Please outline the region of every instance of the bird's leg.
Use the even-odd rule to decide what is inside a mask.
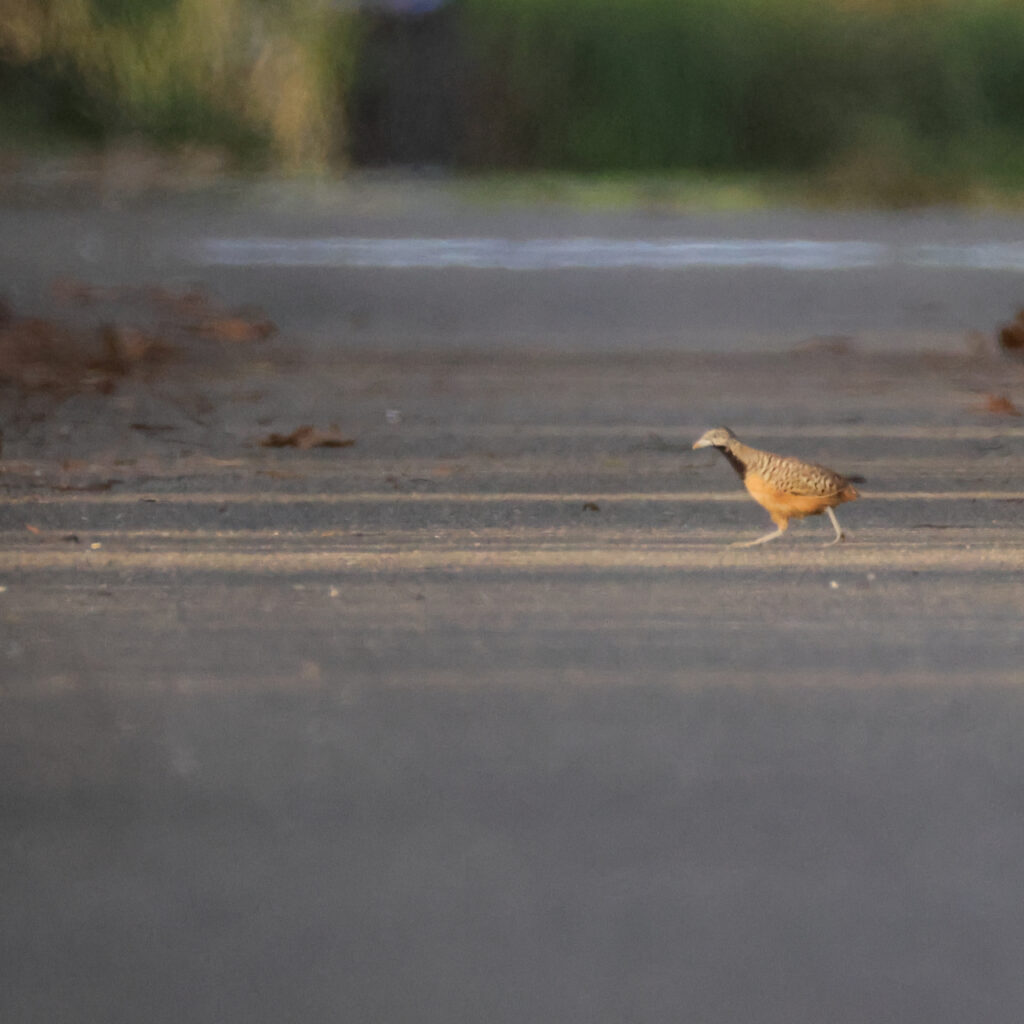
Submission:
[[[730,547],[743,548],[752,547],[772,540],[782,536],[785,531],[785,527],[780,527],[775,531],[751,541],[743,542],[736,542],[729,545]]]
[[[831,507],[826,506],[826,510],[835,531],[835,538],[824,546],[831,546],[845,539],[845,534],[841,527],[835,514]]]

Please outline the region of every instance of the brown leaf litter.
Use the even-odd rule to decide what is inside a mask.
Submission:
[[[344,436],[334,427],[326,431],[318,429],[310,425],[304,425],[297,428],[288,434],[271,433],[259,441],[260,446],[274,448],[293,447],[300,450],[306,450],[316,447],[330,447],[334,448],[347,447],[355,444],[355,440]]]
[[[974,410],[993,414],[1019,417],[1023,414],[1018,408],[1007,396],[1000,394],[988,394],[980,405]]]
[[[86,391],[108,393],[114,389],[116,380],[137,369],[154,367],[166,361],[173,353],[173,348],[158,338],[133,329],[104,325],[98,329],[75,329],[46,318],[15,317],[0,327],[0,383],[11,383],[24,392],[48,392],[64,395]]]
[[[1013,321],[1002,326],[998,333],[999,345],[1004,351],[1018,353],[1024,350],[1024,308],[1017,312]]]
[[[25,393],[49,392],[62,397],[91,390],[105,395],[115,390],[117,381],[130,375],[154,371],[179,355],[190,338],[234,344],[263,341],[276,333],[276,326],[257,309],[222,309],[201,289],[194,287],[178,293],[159,286],[135,287],[102,287],[71,278],[58,278],[52,283],[51,294],[58,305],[78,311],[70,318],[18,316],[7,301],[0,299],[0,384],[9,383]],[[84,315],[92,322],[82,324]]]

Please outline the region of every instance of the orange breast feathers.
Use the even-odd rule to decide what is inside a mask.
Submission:
[[[835,488],[825,489],[789,487],[783,489],[752,469],[748,469],[743,482],[751,496],[768,511],[775,524],[784,529],[790,518],[799,518],[822,513],[826,507],[834,507],[858,497],[857,489],[841,478],[837,478]]]

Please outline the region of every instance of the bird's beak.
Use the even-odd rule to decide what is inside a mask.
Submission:
[[[712,446],[711,443],[703,437],[694,442],[692,446],[693,449],[698,449]]]

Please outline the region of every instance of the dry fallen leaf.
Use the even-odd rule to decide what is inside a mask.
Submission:
[[[161,433],[173,431],[177,428],[171,424],[152,424],[141,422],[133,422],[128,425],[132,429],[144,433]]]
[[[276,325],[268,319],[251,319],[239,316],[221,316],[205,318],[199,324],[195,330],[202,336],[218,340],[237,343],[263,340],[276,333]]]
[[[124,481],[119,478],[103,478],[80,481],[68,481],[58,482],[53,485],[56,490],[64,492],[103,492],[111,490],[113,486]]]
[[[989,394],[982,405],[981,410],[989,413],[1021,417],[1021,412],[1011,400],[1004,395],[993,394]]]
[[[1024,349],[1024,310],[1020,310],[1012,322],[1003,326],[999,331],[998,338],[1000,346],[1006,351],[1016,351]]]
[[[297,428],[289,434],[272,433],[268,435],[259,442],[262,447],[294,447],[301,450],[305,450],[315,447],[346,447],[355,444],[355,439],[343,437],[336,429],[323,431],[308,425],[304,425]]]

